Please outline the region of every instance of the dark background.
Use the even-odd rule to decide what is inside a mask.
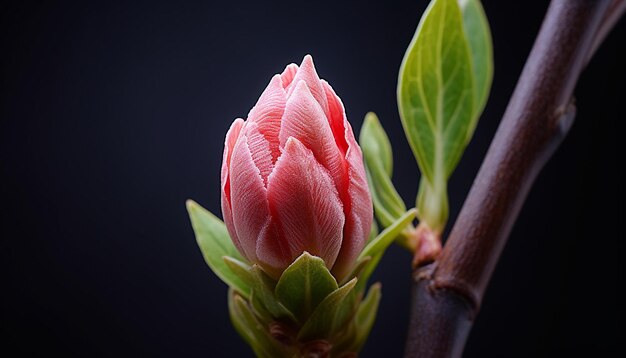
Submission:
[[[0,114],[1,226],[0,263],[1,351],[14,351],[13,356],[248,356],[251,352],[231,327],[226,308],[226,286],[207,269],[194,238],[183,203],[190,197],[219,215],[219,171],[225,133],[235,116],[245,116],[273,74],[311,52],[321,77],[327,79],[342,98],[356,132],[366,111],[377,111],[395,146],[395,183],[409,205],[414,201],[418,173],[397,116],[395,93],[398,67],[427,1],[337,2],[333,1],[295,2],[228,1],[197,3],[151,1],[131,3],[108,1],[67,3],[39,2],[0,5],[2,48]],[[616,124],[624,119],[626,23],[620,23],[582,75],[576,92],[578,115],[571,132],[537,180],[504,251],[467,344],[465,357],[580,355],[609,356],[623,349],[620,285],[624,283],[622,222],[624,217],[621,135]],[[490,100],[475,135],[450,183],[451,223],[458,212],[492,138],[541,23],[547,1],[484,1],[494,37],[495,75]],[[384,283],[378,319],[362,357],[401,356],[408,322],[410,255],[392,246],[374,277]]]

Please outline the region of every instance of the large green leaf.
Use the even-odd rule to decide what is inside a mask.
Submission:
[[[401,65],[398,86],[398,106],[404,129],[423,176],[421,182],[417,201],[418,217],[436,232],[442,232],[448,215],[447,182],[470,139],[488,95],[492,75],[491,56],[491,42],[487,23],[480,2],[472,0],[462,1],[464,13],[456,0],[433,0],[424,13]]]
[[[292,263],[282,274],[275,288],[275,294],[279,301],[302,322],[306,321],[309,316],[312,312],[326,296],[338,288],[337,282],[327,268],[323,260],[306,252],[305,252]]]
[[[456,0],[433,0],[424,14],[401,65],[398,89],[398,101],[401,118],[410,144],[416,156],[423,175],[432,183],[445,179],[456,163],[461,154],[474,108],[474,91],[472,75],[472,65],[467,41],[465,35],[462,14]]]
[[[491,34],[488,22],[480,1],[478,0],[458,0],[463,14],[464,29],[468,41],[473,71],[475,100],[474,104],[475,114],[473,120],[468,129],[468,134],[467,141],[470,140],[475,128],[477,122],[487,101],[492,83],[493,73],[493,55]]]
[[[197,242],[200,248],[206,262],[213,272],[224,282],[229,286],[235,289],[247,299],[251,288],[241,278],[230,269],[223,259],[224,256],[228,256],[240,261],[247,262],[240,254],[232,242],[225,225],[221,220],[192,200],[188,200],[186,204],[187,208],[195,234]]]
[[[367,172],[367,176],[377,218],[384,227],[388,226],[405,212],[406,208],[402,199],[396,190],[391,180],[393,165],[392,149],[388,138],[376,115],[370,111],[366,116],[361,129],[359,140],[362,150]]]

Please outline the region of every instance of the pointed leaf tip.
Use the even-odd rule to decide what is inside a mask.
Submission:
[[[393,159],[392,148],[388,137],[374,112],[369,112],[366,116],[358,139],[362,149],[367,176],[368,183],[373,201],[376,217],[383,227],[389,226],[407,210],[402,199],[396,190],[391,180],[393,168]]]
[[[345,301],[352,292],[357,282],[357,278],[354,278],[331,293],[318,305],[300,331],[298,337],[299,340],[307,341],[308,340],[329,338],[334,332],[340,329],[345,325],[355,309],[355,302],[348,302],[347,306]]]
[[[328,269],[321,258],[311,255],[307,252],[304,252],[283,272],[276,286],[275,291],[276,296],[280,302],[302,322],[306,321],[310,314],[326,296],[338,288],[337,282]]]

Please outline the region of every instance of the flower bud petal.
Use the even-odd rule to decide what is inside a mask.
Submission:
[[[306,147],[313,151],[316,159],[321,164],[330,172],[331,176],[341,192],[345,186],[343,182],[347,179],[344,173],[342,157],[336,144],[326,116],[319,104],[312,95],[304,81],[300,81],[296,86],[294,92],[288,100],[281,125],[281,129],[279,137],[281,147],[284,146],[288,138],[292,137],[297,139]]]
[[[265,186],[267,186],[267,179],[274,167],[270,148],[270,144],[266,138],[262,135],[256,122],[252,122],[248,121],[242,131],[245,135],[250,153],[254,163],[257,168]]]
[[[252,262],[256,262],[256,240],[265,226],[269,216],[269,211],[267,205],[266,189],[260,171],[256,166],[248,143],[249,139],[245,132],[241,134],[233,150],[230,166],[231,202],[233,225],[243,250],[242,254]],[[247,130],[244,126],[242,133]]]
[[[299,68],[297,64],[292,63],[287,66],[281,74],[282,85],[284,89],[288,88],[288,86],[292,83],[295,76]]]
[[[277,224],[278,233],[288,244],[288,248],[291,255],[287,261],[280,262],[276,256],[275,242],[269,236],[260,239],[257,253],[259,260],[284,268],[305,251],[322,258],[328,267],[333,267],[340,249],[343,235],[344,217],[342,205],[332,179],[325,168],[315,159],[313,152],[305,147],[303,143],[294,138],[290,138],[285,145],[283,152],[269,178],[268,185],[268,199],[273,222]]]
[[[350,209],[346,216],[346,224],[344,228],[344,238],[342,247],[338,259],[332,272],[337,278],[342,278],[351,271],[351,267],[364,246],[370,230],[373,218],[373,208],[363,164],[361,151],[352,135],[352,131],[348,124],[349,140],[350,144],[347,154],[347,160],[349,164],[349,183],[348,192],[350,204]]]
[[[272,162],[275,162],[280,155],[278,142],[278,137],[280,129],[280,122],[284,112],[287,98],[282,83],[281,75],[275,75],[266,88],[255,105],[250,111],[248,115],[248,122],[253,122],[257,123],[259,132],[265,137],[269,145],[272,156]]]
[[[229,169],[233,150],[241,130],[244,125],[243,119],[237,118],[232,124],[226,135],[221,172],[221,207],[224,221],[226,225],[232,240],[240,252],[242,252],[242,248],[233,223],[231,203],[231,190]]]
[[[342,198],[346,220],[343,244],[337,261],[333,269],[333,273],[337,277],[342,277],[349,272],[354,261],[364,246],[368,234],[370,230],[373,217],[373,209],[362,158],[362,153],[355,138],[351,126],[346,117],[343,104],[332,88],[326,81],[321,80],[329,102],[329,121],[336,142],[345,159],[344,166],[347,170],[344,174],[349,180],[347,185],[346,192]]]
[[[288,98],[292,95],[295,90],[296,85],[301,81],[304,81],[309,89],[312,95],[322,108],[326,115],[328,112],[328,102],[320,79],[315,69],[311,55],[306,55],[303,60],[294,77],[290,84],[286,89]]]

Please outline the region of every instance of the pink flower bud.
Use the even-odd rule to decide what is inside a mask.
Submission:
[[[372,205],[360,149],[345,114],[342,102],[328,83],[317,76],[311,56],[306,55],[300,66],[289,64],[282,74],[274,76],[245,121],[240,118],[235,120],[226,136],[221,175],[223,217],[232,240],[242,255],[252,262],[258,264],[271,276],[278,278],[284,269],[305,251],[322,258],[335,277],[341,279],[349,273],[369,234],[372,218]]]

